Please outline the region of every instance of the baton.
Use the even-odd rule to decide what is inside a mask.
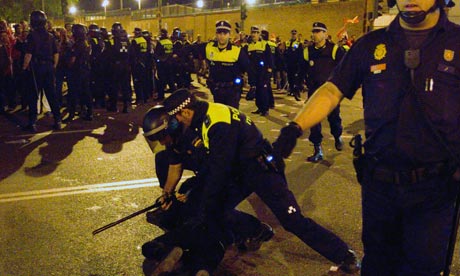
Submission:
[[[450,274],[450,270],[453,258],[455,246],[460,218],[460,190],[457,194],[456,199],[454,212],[453,219],[452,229],[450,235],[447,254],[446,259],[446,261],[443,274],[444,275],[448,276]]]
[[[164,203],[159,201],[161,197],[156,200],[155,204],[152,205],[141,210],[137,211],[133,213],[114,222],[108,224],[95,230],[92,232],[93,236],[97,234],[115,226],[123,222],[132,218],[148,211],[152,209],[158,208]]]

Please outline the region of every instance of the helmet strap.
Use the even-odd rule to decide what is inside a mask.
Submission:
[[[439,8],[436,1],[432,7],[426,11],[401,11],[398,5],[397,6],[401,19],[408,24],[415,25],[420,23],[424,21],[428,13],[431,13],[435,11]]]

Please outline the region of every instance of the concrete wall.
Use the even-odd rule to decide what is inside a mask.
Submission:
[[[258,25],[267,29],[272,33],[280,35],[282,39],[290,39],[290,29],[297,29],[298,33],[302,33],[304,38],[310,36],[311,28],[313,22],[320,21],[326,24],[334,41],[337,41],[336,34],[342,27],[345,18],[352,18],[359,15],[360,21],[358,24],[352,24],[348,25],[348,31],[349,35],[354,34],[358,37],[362,34],[362,15],[364,12],[364,1],[360,0],[351,0],[328,3],[308,3],[289,5],[275,5],[260,7],[248,7],[248,17],[245,21],[245,30],[247,33],[251,25]],[[203,39],[208,39],[213,37],[215,32],[215,22],[219,20],[228,20],[234,27],[234,23],[240,21],[240,10],[223,10],[200,14],[162,18],[162,27],[166,27],[170,32],[175,26],[180,27],[182,31],[194,32],[192,35],[201,34]],[[158,19],[144,20],[131,20],[130,16],[112,17],[108,15],[106,20],[97,20],[87,21],[86,25],[95,22],[102,26],[106,25],[109,29],[113,22],[120,21],[129,33],[136,27],[149,30],[154,34],[158,33]]]

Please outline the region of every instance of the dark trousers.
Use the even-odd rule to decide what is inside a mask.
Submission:
[[[402,276],[423,275],[430,276],[439,275],[444,265],[449,237],[453,219],[455,196],[460,183],[453,184],[449,177],[437,177],[426,181],[413,184],[398,184],[382,182],[372,179],[370,172],[365,172],[362,184],[362,204],[363,224],[362,237],[365,255],[363,259],[361,275],[366,276],[380,276],[395,275]]]
[[[264,112],[268,111],[269,109],[269,90],[270,80],[267,76],[263,75],[265,76],[260,76],[256,84],[256,88],[255,103],[259,111]]]
[[[90,89],[92,93],[95,103],[99,106],[103,107],[105,104],[105,97],[107,93],[107,89],[105,86],[105,82],[108,82],[104,79],[106,78],[103,71],[104,70],[104,66],[98,62],[94,62],[91,66],[90,77],[89,76],[90,82]]]
[[[143,64],[137,63],[139,64],[134,64],[132,67],[132,75],[135,93],[136,95],[136,102],[141,103],[145,103],[148,99],[148,91],[146,90],[147,76],[147,72],[145,66],[145,64]]]
[[[131,84],[130,85],[131,79],[131,73],[128,64],[122,63],[118,63],[113,66],[113,72],[111,82],[111,88],[109,96],[109,103],[111,107],[116,106],[117,101],[119,92],[121,92],[122,98],[123,103],[127,104],[131,102],[132,95]]]
[[[331,261],[337,264],[341,263],[347,254],[349,248],[346,243],[333,233],[320,225],[310,218],[303,216],[300,208],[293,194],[288,187],[284,175],[275,172],[269,169],[264,169],[257,160],[249,160],[242,165],[242,171],[241,184],[246,193],[241,197],[235,196],[229,203],[228,208],[234,207],[247,197],[250,193],[255,192],[264,203],[268,206],[284,228],[298,237],[306,244],[319,253]]]
[[[67,69],[61,68],[57,68],[56,71],[56,94],[57,100],[60,106],[62,106],[63,102],[63,93],[62,91],[64,79],[66,78],[68,74]]]
[[[93,99],[92,94],[90,88],[89,71],[83,69],[69,72],[68,77],[69,82],[68,102],[68,110],[70,116],[74,116],[76,109],[77,103],[80,103],[81,107],[86,109],[86,115],[92,115],[93,103]]]
[[[231,230],[236,240],[239,241],[243,240],[249,237],[253,237],[257,235],[261,228],[261,222],[253,216],[243,212],[236,211],[233,207],[228,210],[226,205],[222,210],[217,211],[213,219],[226,226]],[[161,188],[164,188],[168,173],[169,163],[167,151],[161,151],[155,154],[155,171]],[[242,198],[244,191],[240,190],[240,185],[234,184],[226,188],[226,194],[222,196],[222,201],[224,201],[228,198]],[[184,159],[183,168],[189,170],[194,170],[195,163],[194,165],[191,159]],[[199,178],[198,180],[195,182],[199,182]]]
[[[30,83],[33,90],[29,91],[29,103],[29,124],[34,124],[37,120],[37,104],[39,92],[43,89],[48,101],[50,105],[51,111],[54,117],[55,122],[60,122],[61,118],[60,107],[58,103],[57,98],[55,87],[55,78],[53,65],[51,62],[44,64],[33,65],[33,71],[28,72],[28,78]]]
[[[340,105],[339,105],[327,116],[330,127],[331,134],[336,138],[340,137],[342,134],[343,129],[342,126],[342,121],[340,115]],[[322,128],[321,123],[319,123],[311,128],[310,131],[309,139],[312,143],[316,145],[321,144],[323,137],[322,132]]]
[[[158,62],[157,65],[158,84],[157,91],[158,95],[158,99],[163,99],[165,91],[166,85],[168,85],[170,90],[174,91],[176,88],[174,82],[174,72],[172,68],[172,65],[167,61],[163,62]]]
[[[237,109],[239,108],[239,103],[241,96],[241,91],[242,87],[240,85],[226,86],[225,87],[217,85],[211,85],[210,89],[214,99],[214,102],[219,103],[220,103],[231,106]]]

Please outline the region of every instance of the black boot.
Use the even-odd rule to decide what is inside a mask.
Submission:
[[[321,144],[318,144],[314,145],[314,151],[313,155],[307,158],[307,161],[316,163],[322,160],[323,160],[323,153],[322,149]]]
[[[360,271],[361,267],[361,263],[355,252],[351,250],[348,250],[347,255],[343,261],[338,267],[339,271],[345,272],[347,274],[354,274]]]
[[[337,151],[342,151],[343,149],[344,144],[343,139],[339,136],[340,137],[335,137],[335,147]]]

